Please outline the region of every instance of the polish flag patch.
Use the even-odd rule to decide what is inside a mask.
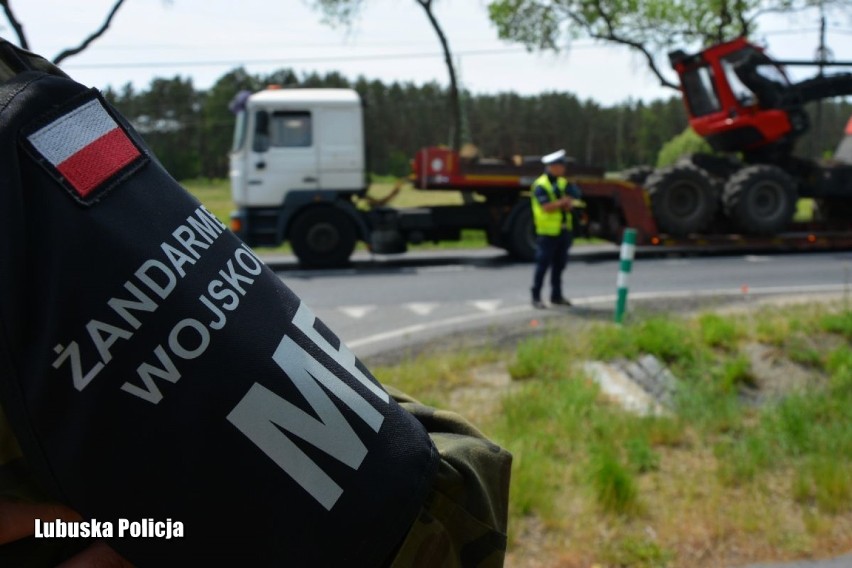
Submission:
[[[51,118],[25,137],[42,160],[43,165],[57,175],[77,200],[88,204],[97,199],[101,189],[107,190],[144,162],[145,155],[133,141],[123,127],[115,120],[99,97],[90,94],[81,105],[79,101],[71,109]]]

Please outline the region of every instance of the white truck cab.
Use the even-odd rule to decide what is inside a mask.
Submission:
[[[233,200],[237,209],[231,216],[231,228],[250,246],[276,246],[287,240],[302,265],[317,267],[341,266],[347,263],[358,241],[363,241],[375,254],[398,254],[406,251],[408,244],[459,240],[464,229],[484,230],[490,243],[511,250],[518,243],[533,242],[532,221],[528,198],[523,195],[528,185],[503,187],[482,200],[470,200],[458,205],[398,208],[370,202],[367,208],[358,208],[356,197],[365,195],[368,190],[363,105],[356,91],[349,89],[269,89],[253,94],[242,92],[229,105],[237,115],[233,148],[230,157],[230,174]],[[472,175],[470,179],[492,179],[494,175]]]
[[[230,157],[230,174],[232,197],[238,210],[232,215],[232,227],[252,246],[275,246],[287,238],[291,241],[297,255],[316,258],[319,264],[334,264],[351,254],[356,240],[366,234],[348,196],[367,192],[363,107],[359,95],[352,89],[292,89],[270,88],[244,97],[238,107],[233,148]]]

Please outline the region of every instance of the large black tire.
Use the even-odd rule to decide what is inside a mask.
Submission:
[[[288,233],[293,250],[302,265],[312,267],[333,267],[345,265],[353,251],[357,240],[356,228],[346,212],[334,207],[324,206],[309,209],[300,214],[293,222]]]
[[[623,170],[620,174],[619,177],[624,180],[639,185],[644,185],[648,177],[653,173],[654,169],[652,166],[646,165],[640,165]]]
[[[723,202],[726,215],[741,232],[748,234],[770,235],[779,232],[789,225],[795,212],[798,195],[794,181],[786,172],[776,166],[768,165],[752,165],[742,169],[731,177],[726,184],[723,193]]]
[[[645,185],[650,197],[653,214],[659,230],[664,233],[679,235],[703,232],[711,224],[719,206],[719,193],[718,185],[709,174],[691,164],[677,164],[656,171],[647,178]]]
[[[533,218],[532,211],[530,206],[524,206],[514,218],[512,224],[508,230],[506,248],[513,258],[526,262],[530,262],[535,259],[536,245],[536,237]]]

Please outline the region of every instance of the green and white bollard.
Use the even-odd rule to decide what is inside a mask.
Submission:
[[[624,231],[622,244],[620,251],[620,265],[617,280],[617,300],[615,312],[615,323],[621,323],[626,309],[628,290],[628,276],[631,272],[633,260],[635,252],[636,234],[636,230],[628,228]]]

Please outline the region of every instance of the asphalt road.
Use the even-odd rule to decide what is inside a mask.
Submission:
[[[444,334],[545,315],[530,306],[531,264],[512,262],[502,251],[487,249],[474,251],[417,253],[395,257],[372,257],[364,253],[355,256],[349,268],[331,270],[303,270],[291,257],[265,257],[268,264],[356,354],[362,357],[426,340]],[[707,295],[728,295],[746,299],[760,294],[837,292],[852,287],[852,251],[835,252],[696,256],[638,254],[629,278],[630,298],[671,298]],[[580,311],[592,309],[602,312],[614,309],[619,249],[610,245],[574,248],[564,279],[564,291]]]

